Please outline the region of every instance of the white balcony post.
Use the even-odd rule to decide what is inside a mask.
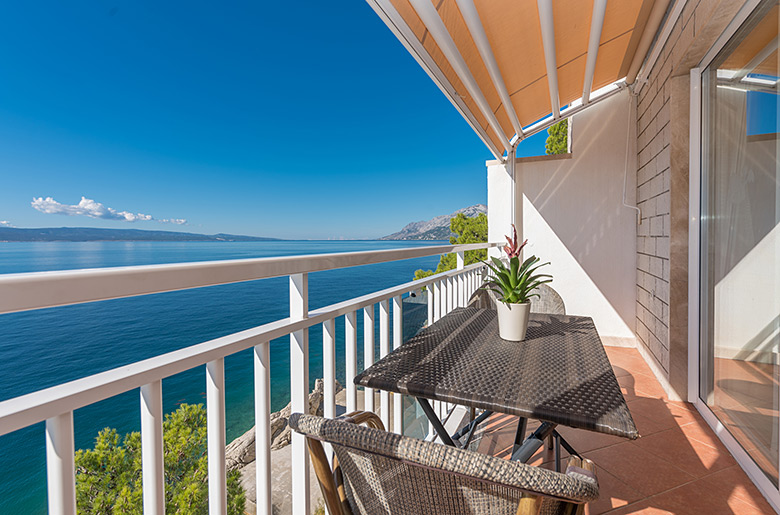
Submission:
[[[390,338],[389,315],[390,313],[389,302],[386,298],[379,303],[380,307],[380,359],[389,354],[390,348]],[[380,417],[386,429],[390,429],[390,393],[384,390],[380,390]]]
[[[309,385],[308,369],[309,365],[308,338],[308,328],[291,333],[290,338],[291,413],[309,413],[308,395]],[[293,431],[291,436],[292,506],[293,515],[308,515],[310,511],[309,456],[304,436]],[[290,320],[301,320],[308,317],[308,273],[290,275]]]
[[[356,311],[351,311],[345,315],[345,343],[346,371],[347,407],[346,409],[348,413],[357,410],[357,391],[354,383],[354,379],[357,375],[357,315]]]
[[[426,299],[427,297],[427,325],[431,325],[434,321],[434,297],[433,284],[427,285]]]
[[[458,296],[457,307],[464,307],[467,301],[466,290],[466,276],[463,272],[457,276],[458,286],[457,290]],[[463,270],[465,265],[465,255],[463,251],[456,252],[456,264],[457,270]]]
[[[374,312],[374,303],[363,308],[364,324],[364,369],[366,369],[374,363],[375,351],[374,322],[375,317]],[[374,396],[373,389],[369,388],[364,388],[364,410],[374,412]]]
[[[255,405],[255,424],[256,438],[255,443],[256,461],[256,503],[258,513],[271,513],[272,509],[271,494],[271,467],[270,394],[270,345],[268,341],[254,347],[254,383]]]
[[[450,276],[447,279],[447,307],[446,314],[452,311],[454,307],[455,295],[454,296],[455,290],[455,286],[456,286],[454,278]]]
[[[438,321],[441,315],[442,309],[441,302],[442,298],[441,291],[441,281],[431,284],[432,290],[434,302],[433,313],[433,322]]]
[[[73,421],[73,412],[68,412],[46,420],[47,481],[48,495],[48,514],[53,515],[76,515],[75,472],[74,456],[75,452]]]
[[[336,414],[335,393],[335,319],[331,319],[323,323],[323,409],[323,414],[325,418],[335,418]],[[324,444],[324,450],[329,460],[332,460],[332,448],[330,444]]]
[[[224,392],[224,357],[207,363],[206,367],[207,373],[206,389],[207,399],[207,451],[208,473],[209,510],[210,515],[227,515],[227,509],[226,466],[225,451],[226,446]]]
[[[402,295],[393,297],[393,349],[398,349],[403,343],[403,308]],[[403,434],[403,415],[402,396],[398,394],[393,394],[393,431],[398,434]]]
[[[441,318],[446,315],[448,311],[447,298],[448,283],[447,278],[443,278],[440,282],[441,294],[441,301],[440,305],[439,318]]]
[[[324,402],[323,413],[325,418],[334,418],[336,415],[335,398],[335,382],[336,378],[335,353],[335,319],[331,319],[323,323],[323,362]]]
[[[162,384],[159,380],[152,383],[142,386],[140,390],[141,414],[142,465],[143,514],[160,515],[165,514],[165,488],[164,465],[163,429]]]

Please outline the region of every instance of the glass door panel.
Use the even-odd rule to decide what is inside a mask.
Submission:
[[[778,86],[780,58],[778,54],[778,4],[774,1],[762,3],[703,73],[701,260],[701,353],[700,396],[769,478],[778,485],[778,415],[780,404],[780,193]]]

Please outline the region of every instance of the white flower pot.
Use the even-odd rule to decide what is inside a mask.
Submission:
[[[502,339],[512,341],[521,341],[525,339],[529,319],[530,307],[530,302],[519,304],[507,304],[500,301],[496,301],[496,305],[498,320],[499,334]]]

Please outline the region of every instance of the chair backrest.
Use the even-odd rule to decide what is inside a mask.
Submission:
[[[306,436],[316,471],[331,514],[396,514],[435,515],[446,513],[491,514],[546,513],[577,513],[583,504],[598,497],[598,486],[592,463],[575,461],[564,474],[465,450],[398,435],[347,421],[357,413],[337,419],[326,419],[311,415],[293,414],[289,421],[292,429]],[[330,442],[336,457],[333,474],[324,473],[328,464],[319,441]],[[372,418],[376,415],[362,412],[359,416]],[[377,418],[371,425],[382,427]]]
[[[531,312],[536,313],[565,315],[566,313],[564,302],[558,293],[551,287],[547,284],[541,284],[536,291],[540,297],[531,297]],[[482,309],[495,309],[495,295],[490,291],[479,288],[469,299],[468,305]]]

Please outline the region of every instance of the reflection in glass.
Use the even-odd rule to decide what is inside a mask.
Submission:
[[[702,164],[701,331],[701,397],[747,452],[776,485],[778,480],[778,413],[780,405],[779,369],[780,335],[780,181],[778,121],[778,2],[765,2],[756,11],[703,74]]]

